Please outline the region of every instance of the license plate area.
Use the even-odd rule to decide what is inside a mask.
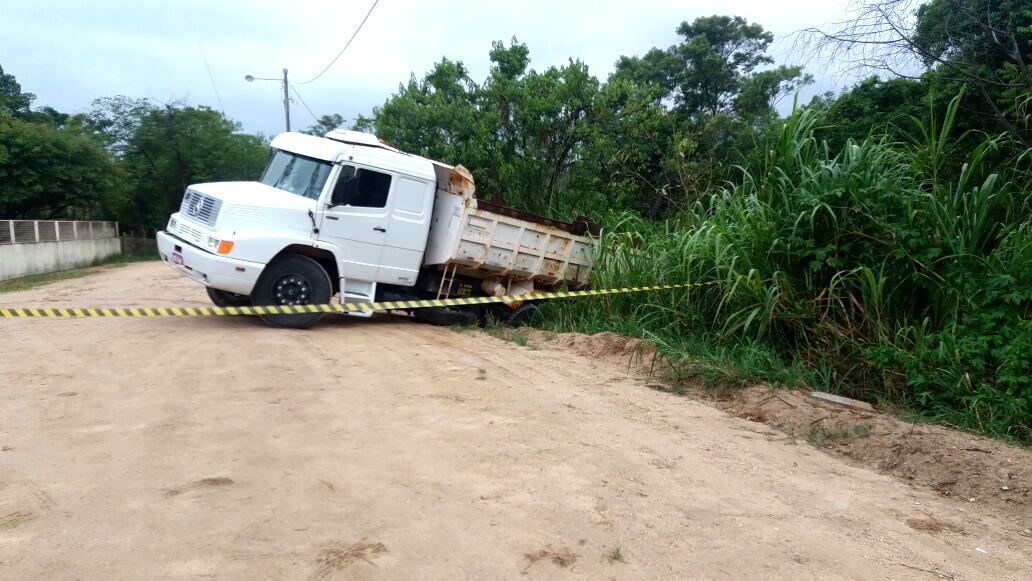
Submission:
[[[173,251],[171,255],[172,262],[177,265],[183,265],[183,257],[179,252]]]

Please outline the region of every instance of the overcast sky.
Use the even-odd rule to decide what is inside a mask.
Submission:
[[[66,112],[83,112],[94,98],[122,94],[165,102],[174,99],[221,108],[247,131],[274,134],[284,129],[279,85],[273,82],[246,83],[243,76],[279,77],[286,66],[292,82],[305,82],[317,74],[345,44],[374,0],[231,1],[227,0],[52,0],[45,2],[0,0],[0,65],[38,98],[36,106],[49,105]],[[777,39],[771,53],[780,64],[805,64],[818,81],[804,96],[839,88],[846,80],[793,51],[791,32],[841,19],[848,0],[810,0],[783,2],[767,0],[680,1],[664,0],[607,1],[522,0],[518,2],[381,0],[361,32],[339,61],[317,82],[295,87],[315,115],[339,113],[350,119],[383,102],[413,71],[419,78],[443,56],[464,62],[478,82],[487,74],[490,41],[515,38],[530,46],[531,67],[540,70],[575,58],[584,61],[594,75],[604,80],[620,55],[642,55],[653,46],[666,47],[678,41],[675,29],[681,21],[714,14],[740,15],[774,33]],[[309,126],[314,119],[296,97],[291,106],[293,128]],[[211,72],[211,80],[205,67],[205,55]]]

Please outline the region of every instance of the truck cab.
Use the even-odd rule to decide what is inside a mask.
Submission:
[[[591,245],[573,233],[573,226],[500,207],[477,209],[472,176],[461,166],[453,167],[393,149],[370,134],[336,129],[322,138],[296,133],[281,133],[271,142],[272,154],[259,181],[192,184],[185,192],[180,209],[157,236],[159,255],[170,267],[205,286],[212,301],[218,306],[327,304],[338,294],[342,303],[371,303],[383,298],[406,300],[468,294],[517,294],[566,281],[574,286],[586,284],[590,265]],[[275,326],[308,327],[322,316],[318,313],[261,316]],[[348,313],[370,317],[369,309]]]
[[[331,288],[349,302],[373,302],[377,282],[412,287],[418,277],[426,244],[437,181],[431,161],[386,147],[368,133],[336,130],[323,139],[297,133],[284,133],[273,139],[270,160],[258,182],[201,183],[188,187],[179,211],[171,216],[166,229],[157,236],[160,257],[175,269],[210,288],[215,302],[246,304],[266,269],[280,255],[297,254],[319,264],[329,276]],[[323,281],[311,280],[303,273],[289,272],[272,283],[276,304],[303,304]]]

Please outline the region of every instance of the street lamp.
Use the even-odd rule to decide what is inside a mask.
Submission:
[[[247,82],[252,82],[256,80],[271,81],[281,81],[283,89],[283,101],[286,131],[290,131],[289,93],[288,74],[288,69],[284,68],[282,79],[274,78],[267,78],[255,77],[251,75],[247,75],[244,77]]]

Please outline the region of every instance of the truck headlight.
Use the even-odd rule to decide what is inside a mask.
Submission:
[[[234,246],[234,242],[230,241],[222,240],[213,237],[209,237],[207,241],[207,245],[212,251],[222,255],[229,254]]]
[[[174,218],[170,218],[168,225],[168,230],[173,231],[175,230],[177,223],[176,219]]]

